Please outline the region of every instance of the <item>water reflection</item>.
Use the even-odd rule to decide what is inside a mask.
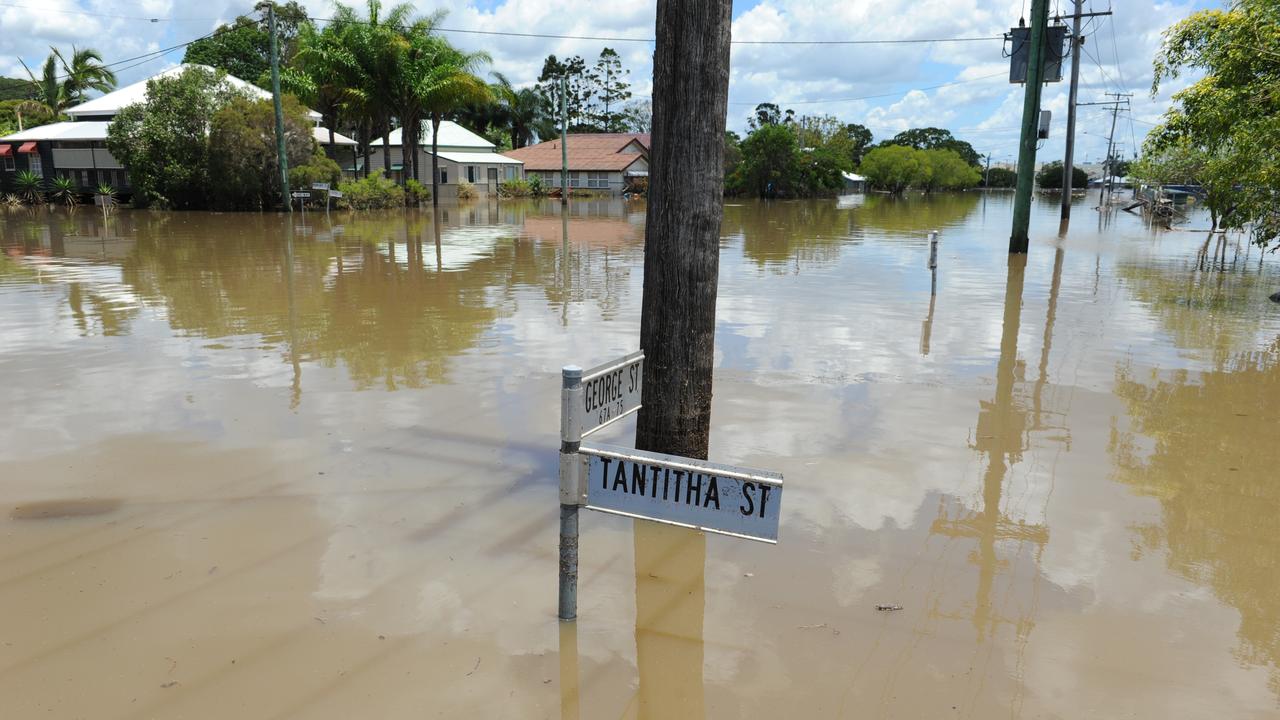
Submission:
[[[703,665],[704,658],[703,633],[706,588],[705,583],[706,539],[704,534],[686,529],[639,520],[634,522],[634,543],[636,608],[635,635],[639,685],[636,698],[637,717],[643,720],[664,720],[670,718],[701,718],[705,716]]]

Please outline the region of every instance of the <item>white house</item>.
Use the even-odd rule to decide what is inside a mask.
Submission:
[[[57,177],[71,177],[82,191],[88,192],[105,182],[126,195],[132,191],[128,173],[106,148],[107,131],[112,120],[126,106],[145,101],[148,80],[174,76],[191,67],[213,68],[196,65],[181,65],[63,111],[73,119],[32,128],[0,139],[0,180],[7,186],[18,170],[32,170],[47,180]],[[342,148],[354,148],[356,140],[334,133],[334,146],[329,146],[329,131],[319,126],[320,114],[309,110],[307,115],[316,125],[313,130],[315,139],[333,156]],[[257,98],[271,98],[270,93],[234,76],[226,75],[224,80],[232,87]]]
[[[456,199],[458,182],[465,181],[471,183],[479,195],[496,194],[500,183],[523,178],[523,162],[495,152],[495,145],[484,138],[451,121],[441,121],[437,141],[440,198],[445,199]],[[420,169],[419,181],[430,187],[431,182],[431,123],[424,121],[416,158]],[[399,181],[404,174],[403,129],[396,129],[391,132],[388,139],[389,151],[388,156],[393,177]],[[379,138],[371,143],[370,170],[377,171],[384,169],[383,141]]]

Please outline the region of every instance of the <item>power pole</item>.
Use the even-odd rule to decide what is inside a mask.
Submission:
[[[986,159],[986,163],[984,173],[984,188],[989,189],[989,172],[990,168],[991,154],[987,152]]]
[[[275,128],[279,169],[281,176],[282,199],[289,212],[293,211],[289,184],[283,114],[281,96],[279,66],[279,53],[274,2],[260,3],[259,8],[266,6],[269,24],[271,76],[275,121]]]
[[[1119,108],[1123,98],[1126,105],[1131,94],[1113,93],[1104,93],[1116,98],[1112,107],[1113,115],[1111,126],[1108,137],[1107,151],[1103,167],[1103,182],[1100,188],[1099,203],[1100,208],[1105,207],[1104,196],[1109,193],[1110,179],[1112,168],[1112,156],[1114,144],[1114,134]]]
[[[1083,8],[1083,0],[1074,0],[1075,12],[1073,18],[1073,27],[1071,43],[1071,76],[1068,103],[1068,109],[1062,184],[1061,220],[1069,220],[1071,209],[1071,196],[1073,176],[1073,157],[1080,56],[1083,44],[1081,34],[1081,15]]]
[[[1038,122],[1044,70],[1044,49],[1047,37],[1048,13],[1048,0],[1032,0],[1028,50],[1029,50],[1018,164],[1018,173],[1014,207],[1013,225],[1009,245],[1009,252],[1013,254],[1027,253],[1029,245],[1028,229],[1034,179]]]
[[[562,160],[561,187],[561,205],[567,205],[569,191],[567,153],[567,77],[561,77],[561,138]]]

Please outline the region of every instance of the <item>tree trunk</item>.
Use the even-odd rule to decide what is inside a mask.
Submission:
[[[731,0],[658,0],[653,95],[653,139],[650,157],[650,192],[647,212],[640,348],[645,351],[643,408],[638,415],[636,448],[706,459],[709,439],[720,226],[723,212],[723,159],[729,73]]]
[[[389,178],[391,174],[390,149],[389,138],[391,128],[389,120],[384,120],[382,124],[383,154],[384,175]]]
[[[432,178],[432,201],[433,207],[438,207],[439,203],[439,190],[438,181],[439,177],[437,152],[438,142],[438,132],[440,121],[440,114],[437,112],[431,112],[432,132],[431,166]]]
[[[412,138],[412,145],[411,150],[408,150],[411,166],[411,176],[413,180],[419,181],[419,167],[417,150],[419,146],[420,128],[421,119],[414,117],[405,127],[405,136],[402,140],[402,147],[409,149],[410,138]]]

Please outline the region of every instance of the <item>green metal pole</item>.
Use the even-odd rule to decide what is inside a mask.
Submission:
[[[267,3],[267,7],[269,23],[271,75],[275,120],[275,127],[279,168],[281,176],[282,199],[289,212],[293,210],[289,184],[283,113],[280,88],[279,55],[276,21],[273,3]]]
[[[566,206],[568,202],[569,186],[567,156],[567,78],[561,77],[561,146],[562,154],[561,193],[561,204]]]
[[[1012,231],[1009,246],[1010,254],[1023,254],[1028,252],[1029,242],[1028,232],[1030,216],[1030,208],[1034,179],[1038,121],[1044,64],[1044,51],[1048,20],[1048,0],[1032,0],[1028,63],[1025,91]]]

